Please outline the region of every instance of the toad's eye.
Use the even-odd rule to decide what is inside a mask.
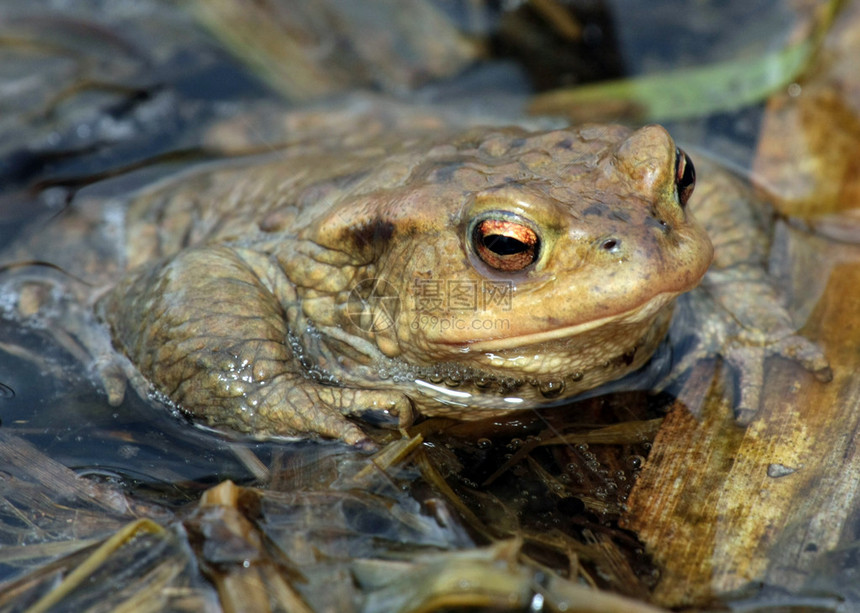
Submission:
[[[516,221],[493,219],[487,219],[475,225],[472,236],[473,247],[481,260],[494,269],[513,272],[522,270],[538,259],[540,245],[540,238],[532,228]]]
[[[675,160],[676,170],[676,175],[675,180],[678,199],[681,207],[685,207],[694,190],[696,177],[695,168],[690,158],[683,150],[676,148],[676,156]]]

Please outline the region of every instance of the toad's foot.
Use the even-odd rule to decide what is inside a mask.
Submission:
[[[412,418],[411,402],[404,395],[381,390],[370,390],[343,388],[319,385],[307,380],[295,380],[291,382],[279,382],[271,389],[263,391],[257,397],[249,396],[247,404],[255,404],[254,411],[243,411],[243,423],[228,424],[239,430],[248,430],[258,437],[273,436],[289,436],[313,433],[363,448],[375,448],[375,443],[364,431],[344,416],[368,412],[378,412],[396,416],[400,426],[410,425]],[[209,420],[215,425],[224,424],[226,420],[221,417]]]
[[[701,287],[679,300],[679,312],[672,331],[673,336],[685,335],[694,330],[693,346],[673,368],[673,372],[658,386],[663,388],[688,371],[700,360],[721,356],[730,368],[738,390],[735,406],[736,420],[746,426],[759,410],[763,385],[765,360],[770,357],[782,357],[795,362],[811,373],[820,381],[827,382],[832,379],[832,372],[825,356],[815,343],[795,333],[795,326],[772,279],[760,268],[737,267],[732,269],[711,272]]]

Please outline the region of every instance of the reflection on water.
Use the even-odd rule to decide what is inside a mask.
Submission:
[[[4,321],[0,330],[4,343],[15,344],[16,354],[3,353],[0,362],[0,378],[11,392],[0,398],[0,416],[3,426],[26,438],[54,459],[84,474],[135,480],[154,486],[196,481],[206,485],[225,477],[245,483],[255,476],[236,459],[229,442],[202,433],[162,407],[155,407],[131,393],[119,407],[109,406],[103,393],[94,386],[89,373],[80,364],[32,331],[13,330],[10,322]],[[38,356],[39,363],[31,362],[17,351],[23,346]],[[270,451],[260,444],[258,451],[268,457]]]

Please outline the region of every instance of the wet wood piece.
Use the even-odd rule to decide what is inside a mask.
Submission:
[[[225,481],[204,493],[197,510],[185,523],[192,545],[196,548],[203,571],[215,585],[224,611],[267,611],[282,610],[302,613],[312,611],[289,583],[288,576],[266,549],[264,537],[246,515],[244,506],[258,504],[258,494],[252,490],[238,487],[230,481]]]
[[[833,367],[834,379],[830,384],[816,383],[812,376],[783,361],[772,360],[768,369],[762,410],[745,431],[734,423],[728,400],[720,396],[707,369],[700,369],[689,385],[708,398],[698,419],[679,406],[669,415],[655,441],[653,451],[630,498],[626,526],[636,531],[663,572],[653,598],[664,606],[696,605],[764,584],[796,592],[801,589],[824,563],[826,554],[854,538],[852,522],[859,506],[860,460],[857,433],[860,428],[860,354],[856,351],[860,341],[860,270],[855,263],[860,254],[856,248],[834,249],[828,241],[819,240],[816,267],[794,272],[799,280],[828,270],[825,253],[835,262],[829,281],[805,331],[823,347]]]

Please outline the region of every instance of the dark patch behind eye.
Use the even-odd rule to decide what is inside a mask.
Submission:
[[[355,245],[359,247],[368,246],[381,246],[387,243],[393,236],[395,229],[394,224],[389,220],[385,220],[377,217],[365,223],[352,228],[352,237]]]

